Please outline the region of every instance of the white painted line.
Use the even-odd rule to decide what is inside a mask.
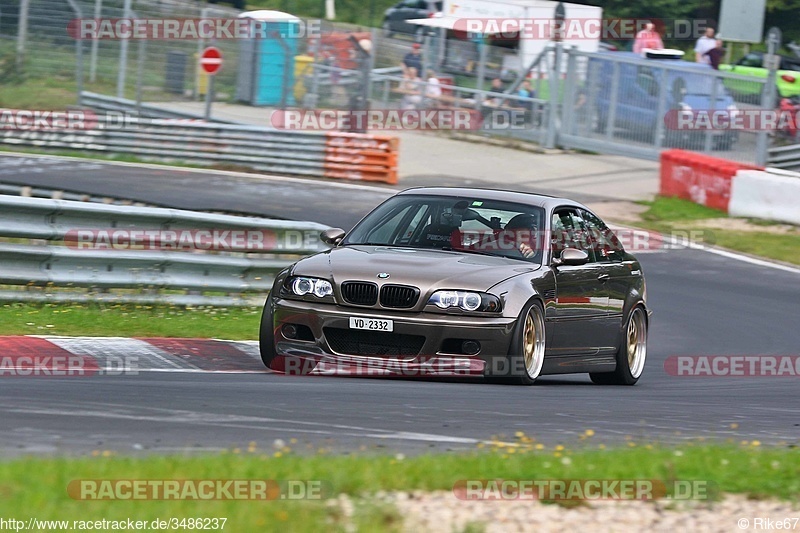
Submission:
[[[753,257],[728,250],[686,241],[685,239],[662,233],[665,241],[672,245],[682,245],[689,249],[703,251],[731,259],[762,267],[771,268],[796,274],[800,274],[800,268],[790,266],[772,262],[768,260]],[[608,224],[609,228],[613,230],[620,229],[635,231],[644,231],[650,233],[653,231],[634,227],[615,224]],[[644,253],[653,253],[653,251],[637,251],[631,253],[638,255]],[[665,252],[665,250],[659,250],[659,252]]]
[[[713,248],[693,243],[689,243],[689,248],[694,249],[698,249],[710,253],[758,266],[771,268],[796,274],[800,274],[800,268],[797,268],[786,265],[770,262],[766,260],[753,257],[718,248]]]
[[[131,420],[196,425],[213,425],[217,426],[289,431],[293,432],[328,435],[334,437],[357,437],[361,438],[390,439],[430,442],[473,444],[481,443],[498,445],[499,441],[483,440],[473,438],[423,433],[403,432],[394,432],[372,428],[313,422],[241,415],[234,415],[160,408],[148,408],[148,410],[160,412],[164,414],[138,414],[131,412],[130,406],[122,406],[124,410],[115,410],[112,405],[102,405],[106,408],[100,412],[78,407],[71,409],[35,408],[30,407],[10,408],[2,409],[8,412],[70,417],[82,417],[111,418],[117,420]],[[281,424],[287,427],[272,427],[266,424]],[[504,442],[509,446],[517,446],[518,443]]]

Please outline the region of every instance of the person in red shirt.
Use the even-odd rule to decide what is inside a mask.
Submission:
[[[662,39],[659,33],[655,29],[655,25],[649,21],[643,30],[637,33],[634,43],[633,52],[637,54],[643,54],[645,49],[663,49],[664,47]]]

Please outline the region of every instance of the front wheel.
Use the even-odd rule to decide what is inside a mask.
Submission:
[[[274,341],[274,307],[271,292],[266,300],[262,314],[260,326],[259,345],[260,353],[262,361],[267,368],[271,368],[271,365],[276,355]]]
[[[636,384],[643,372],[646,358],[647,346],[648,324],[644,307],[637,306],[631,313],[628,319],[623,340],[616,357],[617,366],[615,372],[605,373],[590,373],[591,380],[596,384],[611,385],[632,385]]]
[[[489,382],[523,385],[530,385],[534,383],[541,373],[543,367],[546,342],[546,334],[543,307],[536,301],[527,305],[520,314],[514,329],[513,338],[507,357],[503,360],[498,362],[502,368],[493,368],[489,378]]]

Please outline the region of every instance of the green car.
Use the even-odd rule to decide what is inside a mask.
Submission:
[[[779,94],[784,97],[788,97],[800,95],[800,59],[787,56],[780,56],[781,61],[777,75],[777,86]],[[720,65],[720,70],[746,76],[761,78],[767,78],[768,70],[763,67],[764,52],[751,52],[745,56],[733,65]],[[760,95],[762,84],[738,80],[727,79],[724,83],[727,88],[734,93],[741,95]]]

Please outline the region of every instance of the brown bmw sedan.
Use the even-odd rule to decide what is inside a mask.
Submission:
[[[290,374],[481,377],[494,382],[531,384],[542,374],[588,373],[594,383],[633,385],[641,377],[645,362],[649,319],[644,276],[637,258],[626,252],[613,232],[586,207],[571,200],[517,192],[461,188],[414,188],[399,193],[378,206],[347,233],[339,229],[326,230],[321,236],[333,249],[300,260],[277,276],[261,317],[260,348],[264,364],[275,371]]]

